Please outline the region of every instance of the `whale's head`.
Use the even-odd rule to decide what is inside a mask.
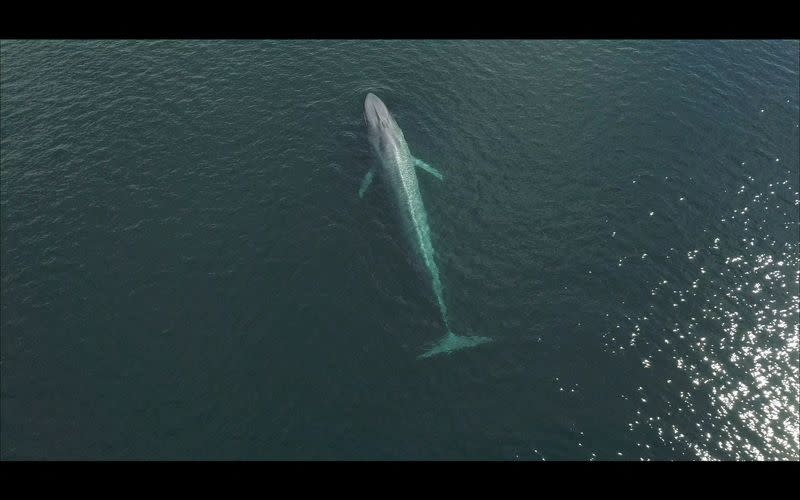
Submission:
[[[371,93],[366,96],[364,107],[364,117],[367,127],[370,140],[374,147],[379,153],[383,151],[388,147],[394,144],[397,137],[402,136],[402,132],[385,105],[378,97]]]

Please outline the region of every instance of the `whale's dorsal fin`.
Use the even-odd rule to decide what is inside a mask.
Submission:
[[[427,172],[436,177],[441,181],[443,181],[443,175],[437,170],[423,161],[417,158],[414,158],[414,165],[419,168]]]

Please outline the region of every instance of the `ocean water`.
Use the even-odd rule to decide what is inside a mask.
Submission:
[[[1,218],[0,459],[613,460],[783,460],[800,458],[798,431],[800,267],[800,41],[448,41],[21,41],[0,42],[0,212]],[[430,286],[410,266],[388,195],[376,185],[360,200],[358,185],[374,161],[366,139],[362,107],[368,91],[377,94],[393,113],[414,154],[445,173],[444,183],[422,172],[418,175],[452,326],[458,334],[492,336],[495,342],[423,360],[416,357],[445,332]]]

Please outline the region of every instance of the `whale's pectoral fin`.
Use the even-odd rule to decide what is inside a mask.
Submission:
[[[437,170],[423,161],[417,158],[414,158],[414,162],[415,166],[422,169],[438,178],[441,182],[443,179],[443,175]]]
[[[363,198],[364,195],[371,184],[375,174],[375,168],[373,167],[366,173],[362,181],[358,192],[359,198]]]

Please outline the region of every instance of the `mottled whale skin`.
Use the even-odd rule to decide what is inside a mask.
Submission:
[[[416,158],[411,153],[402,131],[385,105],[376,95],[369,93],[366,97],[364,105],[364,115],[369,141],[376,156],[380,161],[380,168],[373,168],[366,175],[359,191],[359,196],[363,196],[376,174],[385,179],[392,194],[398,214],[411,247],[429,279],[441,313],[446,330],[446,334],[441,340],[420,356],[424,358],[482,344],[491,340],[487,337],[470,337],[455,335],[450,329],[446,305],[443,298],[443,290],[431,240],[426,211],[420,193],[416,172],[416,168],[420,168],[442,180],[442,176],[437,170]]]

